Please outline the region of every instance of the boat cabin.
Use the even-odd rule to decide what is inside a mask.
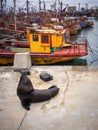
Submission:
[[[28,28],[28,39],[30,43],[30,51],[33,53],[50,53],[56,51],[54,50],[58,50],[62,47],[60,46],[63,46],[65,42],[64,43],[65,39],[65,36],[67,32],[67,30],[59,30],[59,31],[51,29],[37,29],[35,30],[31,28]]]

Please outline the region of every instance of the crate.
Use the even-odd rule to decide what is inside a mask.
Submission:
[[[42,73],[44,74],[40,74],[40,79],[46,82],[47,82],[51,80],[53,80],[53,76],[47,73]]]

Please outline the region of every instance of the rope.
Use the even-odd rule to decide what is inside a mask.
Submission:
[[[90,65],[96,61],[98,61],[98,53],[97,55],[98,51],[93,48],[92,49],[89,45],[88,48],[89,46],[89,50],[90,56],[87,58],[91,58]]]

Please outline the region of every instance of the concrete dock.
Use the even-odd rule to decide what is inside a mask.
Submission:
[[[49,87],[53,85],[57,85],[60,89],[58,95],[50,100],[45,102],[32,104],[30,108],[30,111],[26,111],[21,105],[19,98],[17,96],[16,91],[20,76],[20,72],[15,72],[12,67],[0,67],[0,130],[98,130],[98,101],[97,103],[98,95],[98,67],[94,66],[89,67],[85,66],[84,67],[74,66],[32,66],[30,69],[30,75],[28,76],[31,80],[33,84],[34,88],[40,89],[44,89]],[[42,81],[39,76],[42,72],[47,72],[53,76],[53,80],[46,82]]]

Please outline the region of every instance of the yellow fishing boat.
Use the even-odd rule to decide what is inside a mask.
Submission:
[[[38,64],[52,64],[57,62],[61,62],[71,60],[88,54],[87,45],[87,39],[83,38],[83,41],[81,42],[77,41],[79,42],[73,41],[75,42],[70,42],[70,39],[65,35],[69,35],[68,34],[66,29],[59,30],[49,29],[45,29],[39,28],[41,29],[35,29],[31,27],[30,27],[28,28],[27,29],[27,34],[30,45],[30,49],[29,47],[27,51],[30,51],[31,58],[33,63]],[[21,48],[20,51],[18,47],[17,48],[16,46],[14,51],[13,46],[9,46],[9,49],[7,46],[7,49],[0,49],[0,64],[8,64],[13,63],[13,61],[15,53],[19,52],[23,52],[23,50],[22,45],[24,48],[24,44],[23,46],[21,42],[20,44]]]
[[[66,61],[74,59],[81,56],[86,55],[88,54],[87,47],[87,40],[85,39],[82,44],[80,43],[74,43],[74,44],[67,42],[69,41],[68,36],[68,31],[70,30],[65,29],[57,30],[59,31],[52,29],[43,29],[33,30],[32,28],[28,28],[28,37],[30,44],[30,50],[31,54],[35,55],[35,57],[32,57],[32,60],[37,64],[52,64],[58,62]]]
[[[63,24],[64,26],[69,28],[70,35],[76,35],[79,31],[80,29],[81,31],[81,27],[79,19],[76,17],[64,17],[63,20]]]

